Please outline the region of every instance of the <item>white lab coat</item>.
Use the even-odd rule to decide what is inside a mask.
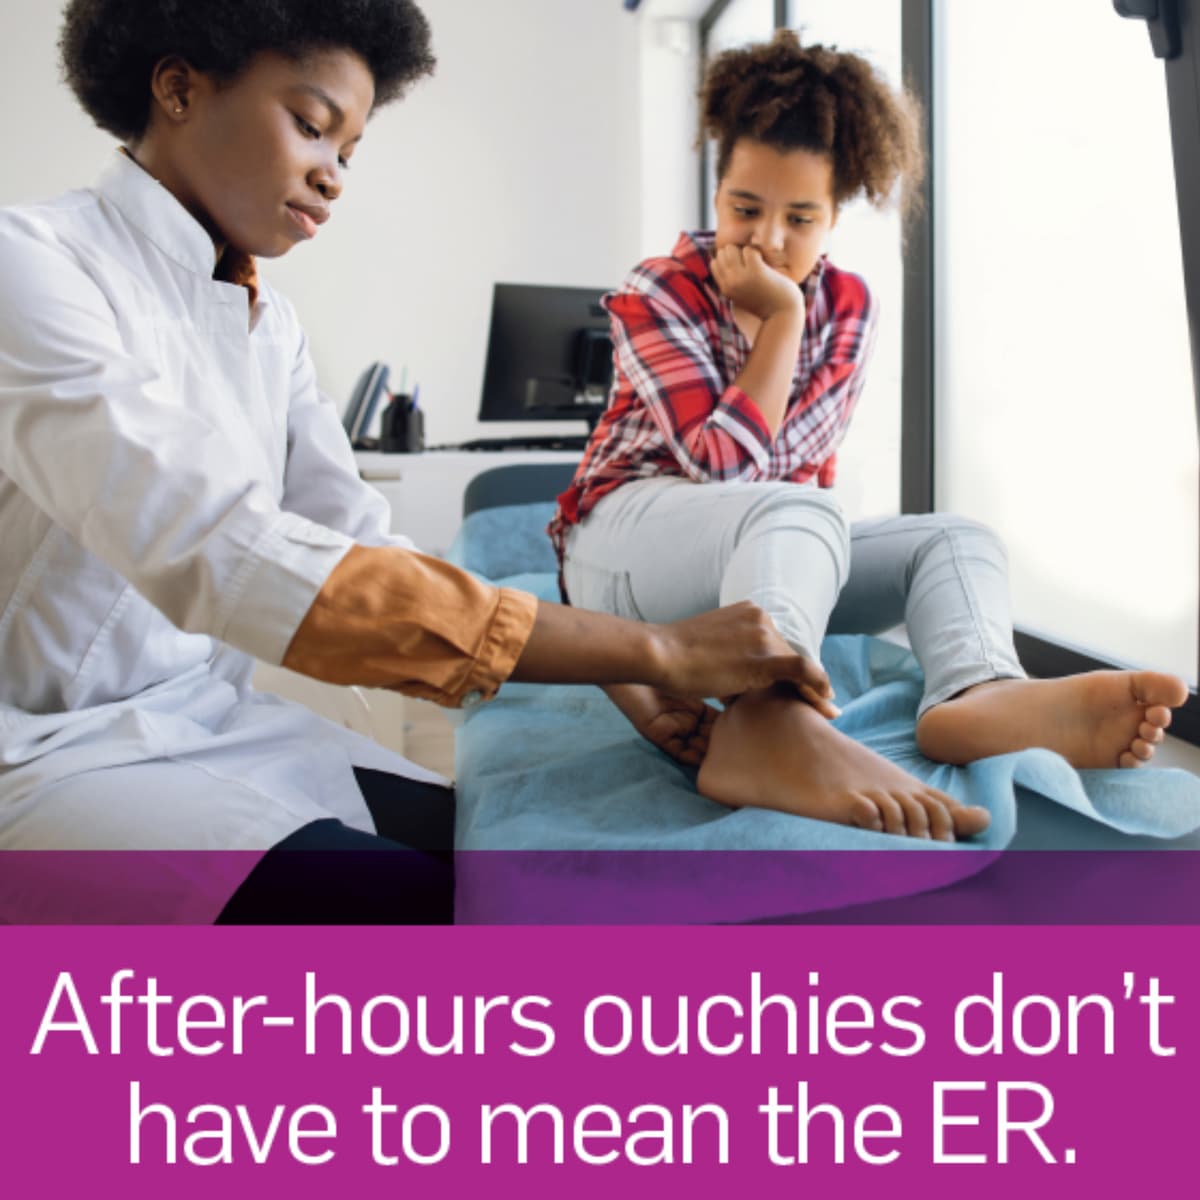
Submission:
[[[359,478],[334,406],[319,395],[306,342],[291,306],[264,284],[252,312],[246,288],[212,280],[215,247],[203,229],[172,196],[129,158],[118,154],[97,185],[42,205],[0,210],[0,848],[266,849],[309,821],[333,815],[362,830],[374,828],[350,775],[352,762],[428,779],[439,778],[299,708],[248,690],[252,656],[277,665],[321,585],[353,542],[412,544],[388,535],[387,504]]]

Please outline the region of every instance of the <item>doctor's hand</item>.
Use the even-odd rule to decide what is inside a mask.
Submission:
[[[718,711],[702,701],[671,696],[647,685],[629,684],[616,684],[605,686],[604,691],[642,736],[669,756],[684,764],[698,766],[707,752],[709,733]]]
[[[658,649],[661,675],[657,685],[666,694],[698,698],[713,696],[734,697],[748,691],[768,688],[776,684],[789,684],[811,705],[830,719],[838,715],[829,678],[819,664],[793,650],[782,638],[769,614],[748,600],[669,624],[650,627]]]
[[[781,636],[770,616],[748,600],[671,623],[652,624],[540,600],[532,628],[509,677],[514,680],[539,683],[644,684],[667,696],[699,701],[716,696],[728,697],[785,684],[829,718],[837,714],[828,677],[818,663],[794,652]]]
[[[796,282],[769,266],[758,249],[751,246],[725,245],[715,252],[711,265],[712,273],[722,293],[737,306],[764,321],[778,313],[788,313],[803,322],[806,310],[803,293]]]

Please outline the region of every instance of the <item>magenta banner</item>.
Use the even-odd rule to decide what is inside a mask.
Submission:
[[[461,924],[711,924],[797,921],[860,924],[973,924],[1200,925],[1200,850],[990,851],[947,846],[940,849],[891,851],[481,851],[456,853],[456,921]],[[260,857],[257,853],[218,851],[0,851],[0,924],[209,924]],[[293,851],[290,856],[319,879],[331,852]],[[338,852],[345,866],[371,858],[368,852]]]
[[[1053,1194],[1176,1196],[1194,1172],[1195,1083],[1200,1065],[1200,937],[1194,927],[1040,926],[659,928],[241,929],[130,927],[0,929],[5,984],[0,990],[0,1144],[6,1196],[238,1197],[419,1196],[722,1197],[746,1187],[756,1195],[1034,1197]]]

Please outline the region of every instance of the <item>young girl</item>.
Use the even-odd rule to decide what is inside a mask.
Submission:
[[[940,514],[868,521],[848,527],[831,493],[836,457],[861,391],[875,331],[876,307],[866,283],[825,260],[823,248],[844,204],[859,196],[882,205],[902,178],[913,185],[921,168],[918,122],[907,96],[894,93],[865,61],[780,33],[769,43],[723,53],[712,63],[702,90],[703,129],[717,141],[716,233],[682,234],[671,255],[641,263],[609,299],[617,370],[610,405],[550,529],[561,559],[563,584],[571,603],[656,622],[749,597],[769,612],[790,644],[816,664],[824,633],[877,633],[903,620],[926,678],[916,738],[927,757],[952,764],[1038,745],[1059,751],[1078,767],[1133,767],[1149,759],[1187,689],[1181,679],[1153,672],[1100,672],[1052,681],[1026,680],[1012,644],[1004,550],[993,533],[976,523]],[[803,697],[779,688],[748,692],[716,719],[698,780],[700,792],[727,805],[760,805],[893,833],[949,839],[984,829],[987,812],[959,805],[837,731],[828,702],[812,689]]]
[[[61,37],[65,76],[88,113],[123,144],[96,186],[0,216],[0,849],[268,850],[233,897],[209,893],[198,875],[212,860],[139,859],[140,894],[155,897],[144,916],[246,920],[446,920],[450,914],[453,794],[444,781],[291,705],[249,691],[252,656],[332,682],[391,687],[453,706],[489,697],[505,678],[637,684],[645,732],[670,750],[680,724],[695,723],[703,695],[809,677],[810,669],[751,604],[663,627],[639,626],[487,586],[389,535],[387,506],[359,477],[334,407],[319,396],[305,338],[288,303],[257,278],[256,258],[279,256],[317,235],[333,212],[370,114],[433,69],[427,23],[411,0],[243,4],[220,0],[71,0]],[[370,854],[319,858],[282,850],[371,850]],[[103,915],[104,888],[81,899],[91,920]],[[214,869],[227,883],[230,859]]]

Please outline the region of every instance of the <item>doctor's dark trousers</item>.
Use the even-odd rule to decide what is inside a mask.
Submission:
[[[268,851],[234,894],[217,919],[218,924],[449,924],[453,919],[453,846],[455,806],[454,789],[364,768],[355,768],[355,778],[378,830],[374,836],[351,828],[336,819],[319,820],[304,826]]]

